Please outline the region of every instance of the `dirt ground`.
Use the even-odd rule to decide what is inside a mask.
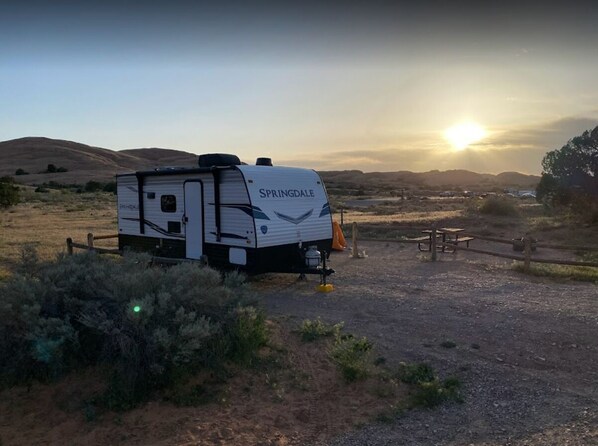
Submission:
[[[256,380],[249,395],[241,382],[232,382],[228,402],[209,407],[177,408],[167,402],[153,402],[125,414],[99,414],[97,422],[86,422],[80,404],[94,387],[85,385],[87,377],[69,377],[57,387],[37,386],[30,391],[18,387],[0,394],[0,445],[60,444],[193,445],[207,444],[340,445],[598,445],[598,284],[530,277],[510,270],[510,262],[469,253],[441,254],[434,264],[413,245],[375,242],[361,242],[369,257],[358,260],[350,259],[348,253],[333,253],[330,265],[338,271],[332,279],[336,291],[328,294],[315,293],[316,279],[298,283],[292,275],[265,275],[251,281],[269,317],[275,317],[287,330],[298,326],[303,319],[321,318],[332,323],[344,321],[347,331],[371,339],[391,370],[401,361],[430,363],[444,377],[455,375],[463,382],[464,404],[451,403],[432,410],[411,410],[394,422],[382,424],[371,421],[385,401],[376,401],[360,387],[346,387],[317,351],[302,351],[292,336],[285,339],[288,351],[301,351],[291,358],[292,368],[308,374]],[[84,243],[86,232],[111,233],[115,231],[114,197],[98,208],[79,198],[73,202],[23,204],[0,215],[0,278],[13,268],[23,242],[37,246],[43,259],[63,250],[65,236]],[[559,227],[533,207],[531,220],[493,219],[493,225],[478,217],[451,221],[453,210],[448,204],[435,215],[445,227],[452,224],[507,238],[522,234],[529,224],[540,240],[558,238]],[[584,241],[592,228],[573,232],[563,227],[563,239],[573,242],[578,233]],[[540,252],[541,257],[563,257],[562,253]],[[495,245],[487,249],[509,251],[511,247]],[[454,348],[441,347],[444,340],[456,343]],[[477,240],[470,246],[487,248]],[[10,432],[17,422],[22,430]],[[381,213],[381,223],[390,217]],[[372,213],[363,220],[371,223]]]
[[[464,382],[464,404],[451,404],[432,411],[412,411],[392,424],[372,424],[318,444],[335,445],[508,445],[598,445],[598,286],[589,283],[563,282],[530,277],[512,271],[507,263],[464,253],[442,255],[438,263],[429,262],[423,254],[418,257],[415,246],[370,242],[361,244],[368,254],[366,259],[351,260],[346,252],[333,254],[331,264],[338,271],[332,280],[337,290],[328,294],[314,293],[314,281],[299,284],[286,276],[267,276],[254,283],[269,314],[290,316],[298,321],[319,316],[330,322],[344,321],[348,330],[371,339],[392,368],[400,361],[423,361],[431,364],[445,376],[456,375]],[[444,341],[453,341],[457,347],[446,348],[439,345]]]

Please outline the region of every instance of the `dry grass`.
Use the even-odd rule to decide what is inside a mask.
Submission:
[[[85,244],[88,232],[96,234],[109,234],[117,232],[116,209],[116,196],[106,193],[80,194],[52,191],[46,194],[23,193],[25,202],[16,206],[0,212],[0,227],[3,235],[0,239],[0,278],[8,275],[21,256],[21,248],[25,245],[34,245],[41,259],[49,259],[66,250],[66,238],[71,237],[77,241]],[[116,239],[102,240],[102,246],[116,246]]]
[[[349,211],[344,213],[344,221],[348,223],[356,222],[359,223],[392,223],[396,222],[405,223],[417,223],[430,222],[456,218],[460,217],[464,211],[461,210],[443,210],[439,211],[398,212],[394,214],[380,215],[369,212]]]

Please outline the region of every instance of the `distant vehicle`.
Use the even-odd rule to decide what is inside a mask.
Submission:
[[[525,193],[521,193],[518,197],[523,199],[526,198],[536,198],[536,194],[532,192],[523,192]]]

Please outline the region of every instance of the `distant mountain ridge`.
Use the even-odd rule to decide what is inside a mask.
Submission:
[[[391,172],[364,172],[357,170],[349,171],[321,171],[321,175],[327,185],[340,188],[347,187],[364,186],[377,187],[386,189],[413,186],[450,189],[455,188],[461,188],[474,190],[511,187],[528,188],[535,188],[540,180],[540,176],[522,174],[517,172],[504,172],[496,175],[492,174],[478,173],[465,170],[457,170],[418,172],[403,171]]]
[[[17,169],[22,169],[30,174],[14,177],[20,182],[27,184],[39,184],[51,181],[67,184],[81,184],[90,180],[103,181],[112,181],[115,174],[120,173],[166,166],[196,167],[198,155],[180,150],[157,148],[141,148],[116,151],[65,140],[52,139],[43,137],[25,137],[8,141],[0,142],[0,176],[9,175],[14,176]],[[475,186],[524,187],[531,188],[539,182],[539,176],[521,174],[516,172],[505,172],[497,175],[477,173],[465,170],[433,171],[420,173],[407,171],[389,172],[364,172],[356,170],[324,171],[320,172],[325,182],[336,187],[347,187],[364,185],[387,187],[402,187],[410,185],[434,187],[456,187],[471,188]],[[46,170],[49,163],[67,169],[67,172],[49,173],[40,173]]]

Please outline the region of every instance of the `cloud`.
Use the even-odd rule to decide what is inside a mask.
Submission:
[[[402,170],[421,171],[457,169],[465,169],[478,172],[497,173],[508,171],[515,171],[538,175],[541,171],[541,160],[547,152],[561,147],[571,138],[597,126],[598,119],[583,117],[568,117],[535,125],[511,129],[496,129],[489,137],[465,150],[456,152],[447,149],[444,143],[433,142],[426,136],[418,142],[415,138],[402,147],[325,151],[314,153],[307,153],[297,158],[280,160],[279,164],[284,165],[310,167],[319,170],[348,170],[355,169],[369,172],[376,171],[397,171]]]

